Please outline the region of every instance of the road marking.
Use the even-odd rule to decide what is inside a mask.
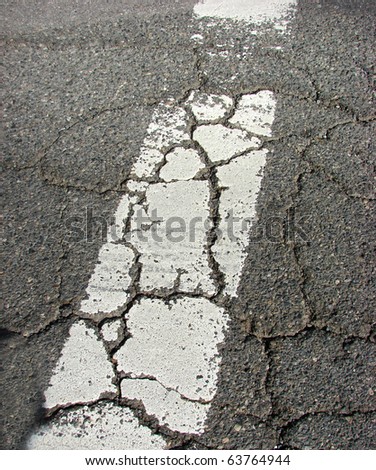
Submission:
[[[256,217],[255,208],[268,151],[261,146],[271,136],[276,103],[274,92],[267,90],[242,95],[236,102],[229,96],[203,93],[194,89],[184,104],[169,100],[156,107],[139,155],[132,169],[126,192],[120,201],[115,214],[115,224],[108,230],[107,241],[99,252],[98,261],[77,315],[82,318],[73,325],[46,392],[46,408],[91,403],[90,407],[67,410],[40,429],[29,441],[29,448],[104,448],[151,449],[164,448],[167,444],[163,437],[154,434],[134,416],[129,407],[142,404],[145,412],[173,431],[203,434],[211,401],[215,395],[220,364],[219,345],[224,341],[229,319],[223,306],[226,300],[236,295],[245,259],[249,230]],[[271,18],[280,17],[293,2],[275,2],[258,12]],[[116,374],[120,384],[120,404],[96,401],[105,398],[110,400],[115,388],[112,380]],[[255,19],[248,7],[259,7],[266,2],[238,3],[237,17],[247,4],[245,17]],[[106,319],[97,335],[89,325],[90,319],[96,322]],[[123,320],[129,337],[121,344]],[[110,354],[106,348],[120,341],[120,347]],[[221,12],[222,2],[207,2],[207,6],[221,3],[215,13],[229,15]],[[196,13],[203,14],[205,3],[195,8]],[[87,427],[85,416],[95,424]],[[77,423],[82,429],[77,439]]]
[[[238,129],[231,129],[226,127],[221,124],[215,125],[207,125],[199,126],[194,132],[193,138],[204,148],[211,162],[226,162],[230,159],[245,152],[245,151],[259,148],[261,144],[261,141],[255,137],[250,138],[244,130]]]
[[[69,403],[89,403],[96,400],[101,396],[116,397],[116,388],[112,381],[114,377],[114,371],[111,364],[108,360],[105,348],[102,342],[96,335],[93,329],[87,326],[84,321],[78,321],[70,328],[70,335],[64,346],[61,356],[55,368],[55,373],[51,378],[50,384],[45,393],[45,407],[51,409]]]
[[[262,91],[244,99],[245,105],[229,113],[234,104],[230,97],[201,95],[196,90],[183,107],[172,103],[164,103],[157,107],[138,159],[133,166],[133,174],[144,175],[128,182],[128,193],[122,197],[115,214],[114,231],[109,229],[108,240],[100,250],[97,265],[87,287],[88,298],[81,302],[81,316],[97,319],[120,315],[132,299],[132,289],[139,294],[124,317],[130,337],[113,356],[118,371],[124,378],[121,383],[121,397],[131,400],[141,400],[147,413],[156,417],[161,423],[179,432],[202,433],[210,404],[216,392],[220,358],[217,347],[224,341],[228,317],[221,305],[220,297],[235,296],[244,262],[250,224],[255,215],[255,207],[267,151],[259,149],[263,140],[240,127],[252,128],[262,135],[270,135],[270,128],[275,102],[273,94]],[[46,393],[46,407],[92,402],[114,391],[112,367],[103,343],[82,320],[73,325]],[[30,445],[53,445],[41,442],[56,438],[55,424],[38,434],[40,440],[32,440]],[[103,340],[114,341],[120,324],[105,325],[101,331]],[[179,221],[185,227],[176,234],[169,225],[170,221]],[[220,270],[225,282],[223,287],[218,281],[215,270]],[[209,239],[213,229],[217,230],[215,243],[210,246]],[[213,210],[219,217],[219,226],[214,227]],[[230,216],[242,223],[228,226]],[[148,161],[146,149],[152,149],[154,153]],[[221,124],[206,124],[219,119],[223,120]],[[239,128],[229,127],[232,120]],[[207,109],[214,103],[214,111]],[[88,356],[91,351],[93,363]]]
[[[162,449],[166,443],[163,438],[155,434],[146,426],[139,426],[138,421],[130,410],[125,407],[120,407],[112,403],[102,403],[90,407],[86,406],[68,411],[63,415],[52,420],[48,427],[48,432],[44,426],[30,438],[28,445],[29,449],[54,450],[84,450],[88,449],[103,450],[146,449],[155,450]]]
[[[296,2],[296,0],[234,0],[230,1],[216,0],[202,0],[194,6],[194,11],[198,16],[202,17],[221,18],[226,19],[231,18],[241,20],[246,20],[252,23],[261,24],[267,21],[271,21],[275,22],[287,14],[289,10]]]

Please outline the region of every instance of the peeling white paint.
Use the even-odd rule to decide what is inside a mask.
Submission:
[[[115,342],[119,340],[120,334],[121,329],[125,327],[120,319],[116,319],[114,320],[110,320],[103,324],[100,331],[102,336],[105,341],[110,342]]]
[[[147,181],[139,181],[129,180],[127,183],[127,187],[129,191],[134,192],[144,192],[147,188],[149,184]]]
[[[268,21],[274,22],[287,14],[290,8],[296,4],[296,0],[233,0],[229,1],[217,0],[200,0],[194,7],[195,14],[202,17],[229,18],[239,20],[246,20],[253,23],[259,24]]]
[[[131,283],[132,279],[130,275],[130,270],[134,264],[135,255],[132,249],[124,245],[111,243],[106,243],[100,250],[98,258],[98,263],[95,268],[94,272],[90,279],[87,289],[88,298],[83,300],[80,307],[81,312],[90,314],[109,313],[116,311],[120,307],[126,304],[129,298],[129,294],[128,289]]]
[[[187,101],[187,102],[197,121],[200,123],[212,122],[224,118],[233,106],[233,99],[225,95],[216,95],[193,91]]]
[[[215,394],[217,377],[220,361],[217,347],[224,339],[224,330],[227,324],[227,316],[222,309],[206,299],[183,297],[167,303],[162,300],[152,299],[142,299],[132,307],[127,315],[127,325],[131,336],[115,355],[119,370],[136,378],[147,376],[155,377],[163,386],[174,390],[192,400],[211,400]],[[186,417],[180,416],[182,423],[186,422]]]
[[[196,434],[203,433],[210,404],[216,392],[220,361],[218,346],[224,341],[228,318],[213,296],[219,292],[218,280],[214,280],[213,266],[215,259],[225,279],[223,295],[236,296],[246,254],[250,226],[255,216],[255,207],[267,151],[261,150],[262,136],[270,136],[275,108],[274,93],[265,91],[241,97],[230,124],[214,124],[226,117],[234,105],[231,97],[193,93],[185,104],[177,107],[172,101],[157,106],[138,158],[133,166],[127,188],[130,193],[123,196],[116,211],[114,225],[109,231],[107,241],[100,250],[97,265],[87,287],[88,298],[81,302],[81,312],[87,314],[118,315],[130,300],[131,287],[142,297],[131,305],[125,317],[127,332],[130,336],[112,358],[117,364],[117,370],[126,376],[121,385],[122,396],[132,400],[141,400],[147,412],[172,430]],[[60,404],[93,402],[102,394],[117,391],[111,381],[113,372],[102,342],[82,321],[74,325],[46,394],[46,407]],[[163,448],[164,441],[139,424],[126,408],[108,406],[78,410],[45,427],[31,441],[34,448],[62,448],[61,440],[66,439],[64,445],[77,447],[77,434],[75,425],[84,415],[93,415],[94,426],[83,430],[82,446],[96,445],[103,428],[108,434],[100,445],[115,448],[109,442],[112,435],[121,436],[121,448]],[[210,250],[208,244],[209,232],[214,228],[210,208],[215,200],[209,170],[216,175],[220,192],[218,211],[220,235]],[[104,341],[118,341],[124,321],[117,319],[103,323],[100,334]],[[216,168],[206,167],[205,159],[193,148],[198,142]],[[179,294],[174,300],[146,298],[151,294],[165,295],[170,293]],[[191,141],[188,106],[197,121]],[[125,421],[119,429],[122,412]],[[229,225],[229,216],[236,219]],[[156,177],[166,181],[156,183]]]
[[[239,101],[237,109],[234,114],[234,116],[228,121],[232,124],[237,125],[251,133],[263,136],[272,136],[272,126],[274,119],[276,103],[276,99],[274,93],[268,90],[264,90],[254,94],[243,95]]]
[[[151,229],[141,230],[138,224],[132,226],[131,242],[141,254],[140,259],[142,267],[139,285],[141,292],[152,292],[175,287],[177,292],[202,292],[208,295],[213,295],[216,291],[208,261],[207,245],[207,231],[210,227],[206,228],[209,217],[209,190],[207,181],[180,181],[167,184],[162,183],[151,185],[146,192],[146,201],[148,208],[148,214],[153,220],[153,212],[155,216]],[[137,220],[140,225],[140,218],[133,219],[133,225]]]
[[[156,175],[156,171],[158,166],[163,160],[164,156],[162,152],[158,150],[151,148],[146,147],[142,147],[138,158],[135,162],[133,166],[133,174],[140,178],[151,178]]]
[[[250,152],[233,160],[228,164],[217,168],[218,185],[223,188],[220,198],[219,211],[220,219],[219,230],[221,234],[212,249],[213,254],[225,276],[225,288],[224,293],[231,296],[235,296],[239,284],[246,255],[246,248],[248,244],[249,231],[256,213],[255,207],[262,177],[262,170],[265,165],[267,150],[259,150]]]
[[[198,43],[203,43],[204,39],[203,35],[198,33],[197,34],[193,34],[190,39]]]
[[[106,393],[116,394],[116,388],[112,381],[114,374],[111,363],[108,359],[106,351],[102,342],[96,335],[93,329],[86,326],[85,322],[79,321],[71,326],[68,338],[63,346],[62,353],[51,377],[49,386],[45,392],[45,407],[50,409],[60,405],[83,403],[88,403],[96,400]]]
[[[193,134],[193,139],[197,141],[206,152],[209,158],[213,162],[225,162],[233,157],[242,153],[248,150],[260,148],[261,142],[257,137],[249,138],[245,131],[238,129],[230,129],[220,124],[215,125],[204,125],[197,127]]]
[[[159,435],[152,434],[151,430],[145,426],[141,426],[137,419],[129,409],[109,403],[102,403],[97,405],[68,411],[48,424],[43,426],[29,439],[27,447],[31,450],[110,450],[163,450],[166,445],[165,440]]]
[[[197,151],[180,147],[174,149],[166,155],[166,163],[161,169],[159,175],[162,180],[169,182],[176,180],[188,180],[194,178],[199,171],[205,167]]]
[[[143,379],[124,379],[121,383],[121,390],[122,396],[130,399],[141,400],[147,413],[156,417],[161,425],[166,425],[170,429],[178,432],[195,434],[204,432],[204,425],[210,404],[195,402],[182,398],[180,394],[172,390],[168,390],[155,380]]]
[[[108,227],[107,240],[109,242],[116,242],[122,239],[124,233],[125,225],[126,221],[129,216],[131,202],[128,195],[126,193],[121,199],[116,210],[114,217],[114,223]]]
[[[160,151],[165,151],[174,145],[184,142],[189,142],[190,136],[188,131],[189,127],[189,116],[183,108],[173,105],[161,104],[156,109],[152,116],[152,120],[147,130],[147,135],[144,141],[143,146]]]

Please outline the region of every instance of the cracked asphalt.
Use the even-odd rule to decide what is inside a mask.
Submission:
[[[1,321],[1,447],[8,449],[24,448],[29,433],[44,420],[43,395],[96,263],[103,238],[100,221],[110,219],[123,192],[132,164],[136,159],[156,104],[171,97],[183,100],[192,89],[235,96],[268,88],[278,96],[272,141],[267,144],[274,155],[267,162],[258,204],[258,221],[253,227],[238,297],[227,306],[232,320],[223,346],[218,391],[210,409],[206,432],[200,436],[170,435],[172,448],[197,449],[376,449],[375,222],[375,111],[374,96],[375,6],[373,0],[300,0],[288,34],[282,38],[275,31],[254,37],[248,25],[241,25],[235,30],[220,22],[214,27],[192,16],[194,1],[150,0],[139,5],[136,1],[108,2],[105,11],[98,0],[88,4],[66,0],[63,7],[6,0],[2,40],[4,72],[4,146],[2,194],[5,207],[3,258],[3,309]],[[202,42],[192,41],[193,34],[202,34]]]

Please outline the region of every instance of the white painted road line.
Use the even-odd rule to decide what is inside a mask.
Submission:
[[[48,431],[43,427],[30,438],[28,447],[32,449],[51,450],[83,450],[88,449],[103,450],[142,449],[158,450],[163,448],[165,443],[162,437],[152,433],[148,427],[139,425],[137,420],[130,409],[117,406],[111,403],[104,403],[89,407],[85,406],[78,409],[70,410],[63,416],[53,421],[48,427]]]
[[[261,24],[267,21],[272,21],[275,23],[286,15],[291,7],[296,3],[296,0],[234,0],[230,1],[218,0],[202,0],[194,6],[194,11],[198,16],[203,17],[221,18],[226,19],[230,18],[249,21],[257,24]]]
[[[113,364],[115,364],[122,394],[116,398],[142,403],[146,413],[174,431],[198,434],[204,432],[207,414],[216,391],[220,362],[218,346],[224,341],[229,319],[222,302],[236,295],[245,259],[249,230],[256,217],[255,209],[267,153],[262,147],[264,140],[271,136],[276,103],[274,93],[268,90],[243,95],[236,104],[231,96],[206,94],[193,90],[184,104],[170,100],[159,105],[155,110],[138,158],[132,169],[127,192],[121,199],[115,214],[115,224],[109,231],[107,241],[100,250],[97,265],[87,287],[87,298],[82,301],[78,317],[87,319],[77,321],[72,327],[46,393],[46,407],[91,404],[89,408],[74,409],[41,428],[29,441],[29,448],[107,448],[154,449],[166,447],[166,442],[138,421],[126,405],[95,401],[105,397],[110,399],[116,391]],[[104,346],[105,342],[117,341],[124,320],[129,338],[110,356]],[[116,319],[103,324],[99,336],[86,322],[112,318]],[[80,441],[77,437],[77,422],[82,427]],[[94,426],[88,426],[84,416],[93,420]],[[290,2],[279,2],[284,9]]]

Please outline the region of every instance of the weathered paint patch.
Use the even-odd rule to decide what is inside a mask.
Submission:
[[[213,162],[225,162],[234,157],[248,150],[260,148],[261,142],[257,137],[250,138],[245,131],[238,129],[230,129],[220,124],[216,125],[204,125],[197,127],[193,134],[193,139],[197,141],[206,152],[209,159]]]
[[[119,203],[114,216],[114,220],[113,224],[109,226],[107,236],[107,240],[110,244],[110,242],[116,242],[122,239],[124,232],[126,221],[129,216],[131,202],[128,195],[126,193],[121,199]]]
[[[195,177],[197,173],[205,167],[197,151],[190,149],[186,149],[178,146],[166,155],[166,164],[160,169],[159,175],[162,180],[169,182],[176,180],[189,180]]]
[[[101,335],[104,340],[108,342],[117,342],[120,336],[120,331],[124,326],[121,320],[120,319],[116,319],[114,320],[110,320],[103,324],[100,330]]]
[[[226,165],[217,168],[218,185],[223,188],[220,198],[219,208],[220,222],[218,227],[220,235],[212,250],[213,254],[225,276],[225,288],[224,293],[235,297],[241,276],[248,243],[249,231],[256,213],[255,206],[262,178],[262,171],[266,160],[267,150],[258,150],[249,153],[235,159]]]
[[[180,394],[173,390],[168,390],[155,380],[143,379],[124,379],[121,383],[121,395],[129,399],[141,400],[147,413],[156,417],[161,425],[165,425],[172,430],[184,433],[202,433],[204,430],[204,425],[210,404],[195,402],[182,398]]]
[[[211,400],[215,394],[217,377],[220,361],[217,347],[224,339],[224,332],[227,322],[227,316],[222,309],[206,299],[183,297],[167,303],[162,300],[152,299],[142,299],[132,307],[127,315],[127,325],[131,336],[115,355],[119,370],[135,378],[149,376],[155,378],[165,387],[174,390],[185,397],[192,400]],[[186,421],[186,416],[181,416],[182,424]]]
[[[276,99],[274,93],[268,90],[264,90],[254,94],[243,95],[239,101],[237,109],[234,114],[234,116],[228,121],[232,124],[237,125],[251,133],[263,136],[272,136],[272,126],[274,119],[276,103]]]
[[[70,329],[69,336],[63,348],[62,353],[52,375],[49,386],[45,392],[45,407],[50,409],[60,405],[83,403],[88,403],[98,399],[105,393],[116,394],[116,388],[113,384],[114,372],[102,342],[96,335],[93,329],[86,326],[85,322],[77,321]]]
[[[91,314],[106,313],[110,313],[115,311],[120,307],[126,304],[129,298],[128,288],[131,284],[132,279],[130,274],[130,270],[134,262],[135,255],[132,249],[124,245],[111,243],[106,243],[100,250],[98,258],[98,263],[95,268],[94,272],[90,279],[87,289],[88,299],[84,299],[81,303],[80,310],[85,313]]]
[[[162,152],[158,150],[151,148],[146,147],[142,147],[138,158],[134,164],[132,173],[139,178],[153,178],[156,174],[158,165],[163,161],[164,156]]]
[[[129,409],[110,403],[101,403],[94,406],[66,411],[48,424],[41,427],[30,439],[28,443],[28,449],[35,450],[104,450],[108,449],[121,450],[161,450],[165,448],[166,444],[165,440],[159,435],[152,434],[151,430],[145,426],[141,426],[137,419]]]
[[[180,143],[190,141],[189,128],[189,116],[183,108],[174,105],[160,104],[153,113],[152,120],[147,130],[147,135],[143,144],[146,147],[160,151],[167,151],[171,147]]]
[[[141,226],[141,218],[136,216],[133,220],[132,232],[131,242],[141,254],[139,261],[142,266],[139,284],[141,292],[154,292],[159,290],[175,288],[176,292],[201,292],[208,295],[215,294],[215,286],[211,277],[212,272],[209,266],[207,249],[207,231],[210,227],[206,228],[209,217],[209,190],[207,181],[181,181],[167,184],[162,183],[151,185],[146,192],[147,213],[150,218],[145,220],[146,227],[145,231]]]
[[[206,123],[216,121],[223,119],[233,106],[233,99],[225,95],[216,95],[193,91],[187,101],[188,104],[198,123]]]
[[[129,288],[138,292],[139,300],[132,304],[125,318],[128,338],[112,358],[117,364],[117,370],[126,376],[121,385],[123,397],[142,401],[147,413],[156,416],[160,423],[180,432],[202,433],[210,403],[216,392],[220,358],[217,347],[223,341],[228,318],[214,296],[219,290],[218,277],[214,283],[213,256],[225,278],[224,294],[235,297],[243,267],[251,221],[255,216],[255,205],[267,151],[260,150],[262,139],[248,134],[270,135],[274,112],[274,94],[264,91],[241,98],[230,122],[225,120],[233,104],[230,97],[193,93],[188,101],[181,106],[166,103],[157,107],[138,158],[133,166],[132,177],[127,183],[128,194],[123,196],[116,211],[114,225],[99,253],[98,262],[87,289],[88,298],[81,302],[81,312],[86,314],[119,315],[130,300]],[[111,363],[107,358],[102,342],[90,330],[88,334],[73,330],[75,339],[68,340],[46,396],[51,404],[84,403],[98,399],[101,394],[113,392]],[[126,423],[121,446],[129,448],[162,448],[165,440],[154,436],[131,416],[126,408],[93,408],[89,409],[100,428],[108,426],[108,436],[118,432],[120,415],[124,413]],[[75,425],[80,419],[83,407],[72,420],[62,417],[63,432],[58,421],[43,429],[38,446],[60,447],[59,433],[77,449]],[[123,320],[118,319],[102,324],[101,331],[102,340],[116,343],[123,338]],[[209,232],[214,228],[212,217],[213,203],[218,205],[220,235],[209,250]],[[190,140],[190,114],[185,111],[189,106],[196,119],[193,140]],[[193,148],[198,142],[216,168],[201,157]],[[85,434],[96,441],[101,430],[92,429]],[[165,296],[174,293],[175,299],[151,299],[150,295]],[[88,360],[84,344],[94,352]],[[114,447],[105,440],[103,448]],[[79,322],[79,328],[87,329],[85,323]],[[223,119],[224,124],[210,124]],[[228,223],[231,217],[239,222]],[[159,176],[165,183],[156,182]],[[76,385],[69,389],[68,382]]]
[[[289,9],[296,4],[296,0],[234,0],[230,1],[216,0],[202,0],[194,6],[194,10],[195,14],[201,17],[228,18],[240,20],[247,20],[253,23],[259,24],[268,21],[275,21],[286,15]]]

